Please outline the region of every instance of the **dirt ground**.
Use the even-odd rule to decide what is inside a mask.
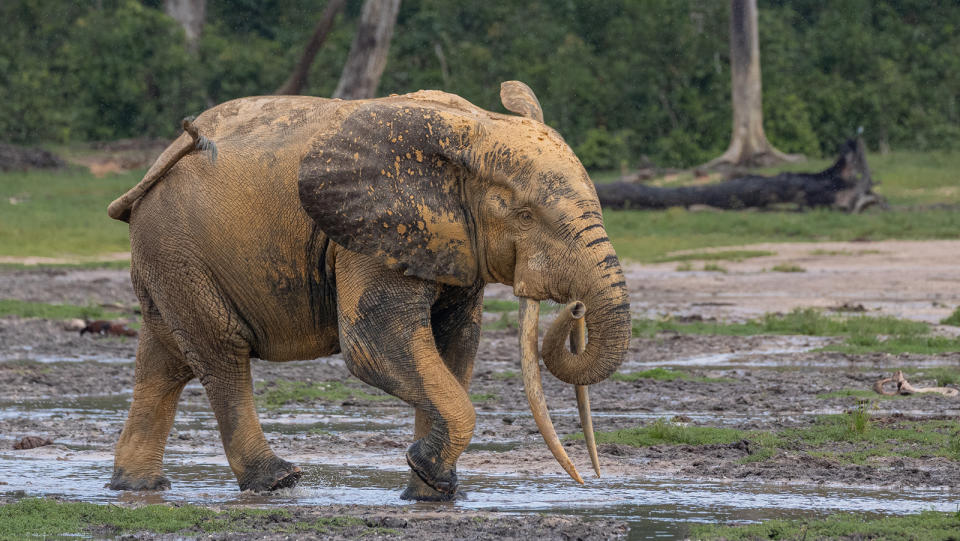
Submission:
[[[838,339],[782,336],[696,336],[662,333],[653,338],[634,338],[622,373],[664,366],[684,371],[690,380],[607,381],[590,388],[597,431],[608,431],[644,425],[662,417],[696,425],[762,430],[809,426],[815,415],[845,412],[858,404],[853,396],[826,398],[817,395],[846,390],[869,390],[873,382],[899,368],[920,367],[914,385],[934,385],[921,374],[924,366],[960,367],[960,352],[932,356],[873,354],[856,355],[814,351]],[[626,266],[633,312],[637,317],[690,316],[736,321],[770,312],[786,312],[796,307],[863,305],[867,313],[938,322],[960,304],[960,241],[782,244],[749,247],[777,254],[738,262],[719,262],[728,272],[678,271],[676,263]],[[315,400],[277,409],[260,408],[262,424],[275,451],[284,458],[356,466],[403,468],[403,452],[413,436],[412,409],[353,379],[338,356],[318,360],[286,363],[253,362],[257,396],[270,392],[279,380],[340,382],[360,397]],[[629,447],[613,443],[599,446],[604,479],[679,479],[831,486],[945,488],[960,486],[958,462],[938,457],[885,457],[854,464],[803,454],[781,454],[765,461],[743,462],[755,449],[743,441],[725,445]],[[64,330],[61,322],[2,317],[0,327],[0,409],[60,400],[66,409],[103,395],[129,401],[137,339],[95,337]],[[485,330],[471,388],[479,416],[472,445],[460,459],[461,484],[469,492],[471,476],[508,473],[535,477],[562,473],[544,445],[529,414],[519,373],[516,330]],[[516,516],[438,508],[425,515],[385,505],[356,507],[347,514],[362,516],[370,525],[402,519],[406,533],[436,531],[435,519],[466,537],[489,538],[511,531],[516,539],[567,533],[569,538],[616,538],[627,533],[623,521],[566,516],[517,521]],[[129,307],[136,303],[125,270],[0,270],[0,298]],[[26,457],[49,456],[68,461],[73,456],[110,454],[122,425],[122,416],[95,417],[2,415],[0,419],[0,447],[8,448],[22,436],[36,435],[54,439],[54,445],[16,453]],[[185,391],[167,452],[223,454],[202,388],[193,382]],[[960,419],[960,399],[926,395],[874,403],[875,419]],[[559,434],[580,432],[572,389],[544,372],[545,393]],[[358,426],[342,430],[307,430],[317,419],[310,410],[333,411]],[[582,441],[570,440],[564,445],[585,478],[590,468]],[[779,263],[801,266],[806,272],[782,273],[768,270]],[[488,296],[511,299],[509,287],[490,286]],[[337,509],[304,507],[297,512],[336,516]],[[955,329],[938,325],[936,332],[954,334]]]

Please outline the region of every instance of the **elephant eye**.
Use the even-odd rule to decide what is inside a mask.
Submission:
[[[534,217],[532,211],[528,209],[520,209],[517,214],[517,218],[520,226],[523,229],[528,229],[534,225]]]

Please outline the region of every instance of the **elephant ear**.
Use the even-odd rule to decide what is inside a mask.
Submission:
[[[372,101],[358,106],[345,117],[337,129],[315,136],[308,153],[300,163],[299,191],[302,207],[330,238],[347,249],[380,259],[389,267],[420,278],[461,286],[473,285],[478,275],[478,262],[471,233],[472,223],[464,209],[462,180],[463,170],[459,153],[463,139],[470,136],[470,121],[461,115],[408,103]]]
[[[501,84],[500,96],[502,104],[507,110],[538,121],[543,122],[543,114],[541,106],[537,98],[529,86],[519,81],[506,81]]]

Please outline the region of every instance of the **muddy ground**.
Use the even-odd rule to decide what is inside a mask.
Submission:
[[[682,371],[689,380],[606,381],[590,388],[598,432],[646,425],[660,418],[696,425],[762,430],[809,426],[817,415],[845,412],[857,406],[857,397],[822,397],[834,391],[869,390],[873,382],[899,368],[917,368],[912,384],[934,385],[922,368],[960,367],[960,352],[938,355],[848,354],[816,351],[838,338],[775,336],[696,336],[662,333],[652,338],[634,338],[623,373],[663,366]],[[728,273],[677,270],[677,263],[627,266],[633,312],[639,317],[694,316],[732,321],[808,306],[863,305],[869,315],[884,314],[932,322],[947,316],[960,302],[960,242],[901,242],[768,245],[757,247],[777,255],[722,264]],[[0,317],[0,448],[9,449],[21,436],[36,435],[52,439],[56,444],[28,451],[0,451],[0,462],[20,458],[96,461],[107,469],[131,394],[136,339],[96,337],[63,330],[62,322],[9,317]],[[350,396],[324,397],[271,409],[260,407],[262,425],[276,453],[292,461],[404,472],[403,453],[414,431],[410,407],[359,382],[349,374],[339,356],[312,361],[275,363],[254,360],[256,395],[264,397],[284,381],[343,383]],[[653,479],[823,487],[858,487],[953,491],[960,485],[959,463],[943,457],[880,457],[857,464],[805,454],[802,449],[757,462],[743,460],[756,450],[743,442],[722,445],[630,447],[613,443],[599,446],[604,479],[640,482]],[[471,389],[479,416],[472,445],[459,461],[461,487],[469,493],[472,481],[490,476],[547,477],[562,485],[561,471],[545,447],[528,412],[519,371],[515,329],[484,330]],[[518,538],[558,536],[600,538],[626,535],[623,520],[569,516],[529,519],[452,507],[408,508],[389,504],[356,506],[348,514],[364,517],[372,525],[402,514],[406,531],[428,539],[439,523],[464,537],[493,538],[510,531]],[[131,308],[136,303],[125,270],[0,270],[0,298]],[[188,385],[169,441],[167,462],[200,458],[224,465],[216,427],[200,385]],[[960,400],[936,395],[873,402],[870,413],[879,420],[960,419]],[[571,387],[544,373],[545,392],[559,434],[580,432]],[[566,449],[586,479],[590,469],[582,441],[566,441]],[[802,274],[768,272],[773,266],[786,263],[804,267]],[[343,510],[307,506],[298,512],[336,515]],[[488,296],[510,299],[509,288],[490,286]],[[955,334],[955,328],[936,326],[935,333]],[[491,325],[499,316],[486,316]]]

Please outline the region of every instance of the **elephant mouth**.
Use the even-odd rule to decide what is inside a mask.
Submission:
[[[538,339],[539,312],[540,306],[538,301],[521,296],[519,306],[519,320],[521,363],[524,386],[529,405],[538,429],[551,452],[563,469],[578,483],[584,484],[583,480],[561,444],[547,409],[540,373]],[[586,344],[586,329],[584,321],[586,307],[581,301],[573,301],[566,305],[552,325],[545,340],[545,348],[552,336],[554,343],[558,335],[562,343],[569,335],[570,349],[573,354],[582,354]],[[600,472],[587,385],[575,385],[578,408],[587,448],[596,474],[599,478]]]

